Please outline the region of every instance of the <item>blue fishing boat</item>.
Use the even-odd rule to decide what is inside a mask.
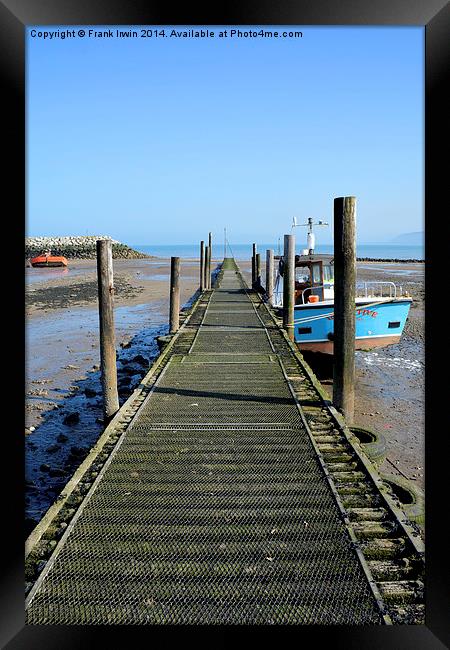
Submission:
[[[315,254],[314,250],[315,242],[312,225],[328,225],[321,222],[314,224],[310,218],[307,224],[300,224],[309,226],[307,249],[303,250],[301,255],[295,255],[295,294],[294,317],[294,339],[300,349],[329,354],[333,354],[334,324],[334,261],[332,255]],[[367,350],[378,347],[382,347],[399,342],[405,325],[412,301],[410,297],[392,282],[377,281],[357,283],[356,288],[355,313],[356,324],[355,333],[355,348]],[[272,302],[273,307],[283,308],[283,269],[284,265],[282,256],[274,256],[279,261]]]

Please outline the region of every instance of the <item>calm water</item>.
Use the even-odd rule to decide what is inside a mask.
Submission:
[[[389,244],[359,244],[357,248],[357,256],[380,259],[411,259],[424,260],[424,246],[409,246]],[[147,254],[162,257],[178,256],[182,258],[199,258],[199,245],[182,244],[166,245],[145,245],[130,243],[130,247]],[[237,259],[250,259],[252,254],[252,244],[231,244],[227,252],[228,256],[232,255]],[[279,251],[277,243],[256,243],[263,259],[266,249],[273,249],[276,255]],[[213,241],[212,254],[214,258],[223,258],[224,254],[223,242],[215,245]],[[333,245],[317,245],[316,253],[333,253]],[[300,253],[305,244],[299,244],[296,251]]]

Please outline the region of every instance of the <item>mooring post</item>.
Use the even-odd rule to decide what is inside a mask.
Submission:
[[[200,291],[204,291],[205,287],[204,281],[205,277],[205,247],[203,239],[200,243]]]
[[[253,243],[252,248],[253,246],[252,259],[252,288],[256,281],[256,256],[257,248],[256,243]]]
[[[348,424],[352,424],[354,416],[355,353],[355,321],[356,269],[356,197],[338,197],[334,201],[334,352],[333,401],[335,406],[344,416]]]
[[[170,333],[172,334],[177,332],[179,328],[180,295],[180,285],[179,281],[180,269],[180,257],[171,257],[170,293]]]
[[[213,233],[209,232],[208,239],[208,246],[209,250],[208,259],[208,284],[207,289],[211,289],[212,284],[211,279],[211,268],[212,248],[212,234]]]
[[[255,259],[256,257],[255,265],[256,285],[260,287],[261,285],[261,266],[260,253],[256,253]]]
[[[204,287],[207,291],[208,287],[208,265],[209,247],[205,245],[205,256],[204,275]]]
[[[294,301],[295,279],[295,235],[284,235],[284,254],[283,259],[284,263],[283,278],[283,325],[291,341],[294,341]]]
[[[273,271],[274,265],[274,253],[272,249],[266,249],[266,280],[265,287],[268,303],[272,305],[274,282],[274,275]]]
[[[97,265],[100,337],[101,381],[103,396],[103,403],[104,423],[107,424],[119,409],[119,404],[117,384],[117,371],[115,341],[113,296],[114,292],[112,255],[112,245],[110,240],[97,240]]]

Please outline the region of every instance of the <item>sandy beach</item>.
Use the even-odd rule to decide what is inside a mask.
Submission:
[[[34,527],[103,430],[100,384],[96,260],[73,260],[67,269],[26,269],[26,444],[26,490],[27,534]],[[380,469],[387,475],[404,474],[424,487],[424,264],[380,263],[359,262],[358,280],[392,280],[407,289],[414,300],[401,343],[373,351],[356,353],[357,375],[355,425],[372,428],[386,437],[387,459]],[[170,259],[151,258],[142,260],[114,260],[116,342],[118,351],[118,378],[120,403],[124,402],[159,351],[154,338],[168,332]],[[181,305],[186,304],[198,288],[198,259],[181,261]],[[312,356],[307,359],[331,396],[332,384],[332,365],[320,363]],[[247,282],[251,279],[251,262],[237,260]],[[220,261],[213,259],[212,268]]]

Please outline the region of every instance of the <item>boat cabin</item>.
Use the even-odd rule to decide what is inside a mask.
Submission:
[[[308,254],[308,255],[295,255],[295,305],[317,302],[327,300],[332,300],[334,297],[334,259],[333,255]],[[282,269],[283,264],[280,256],[280,274],[284,273]]]

